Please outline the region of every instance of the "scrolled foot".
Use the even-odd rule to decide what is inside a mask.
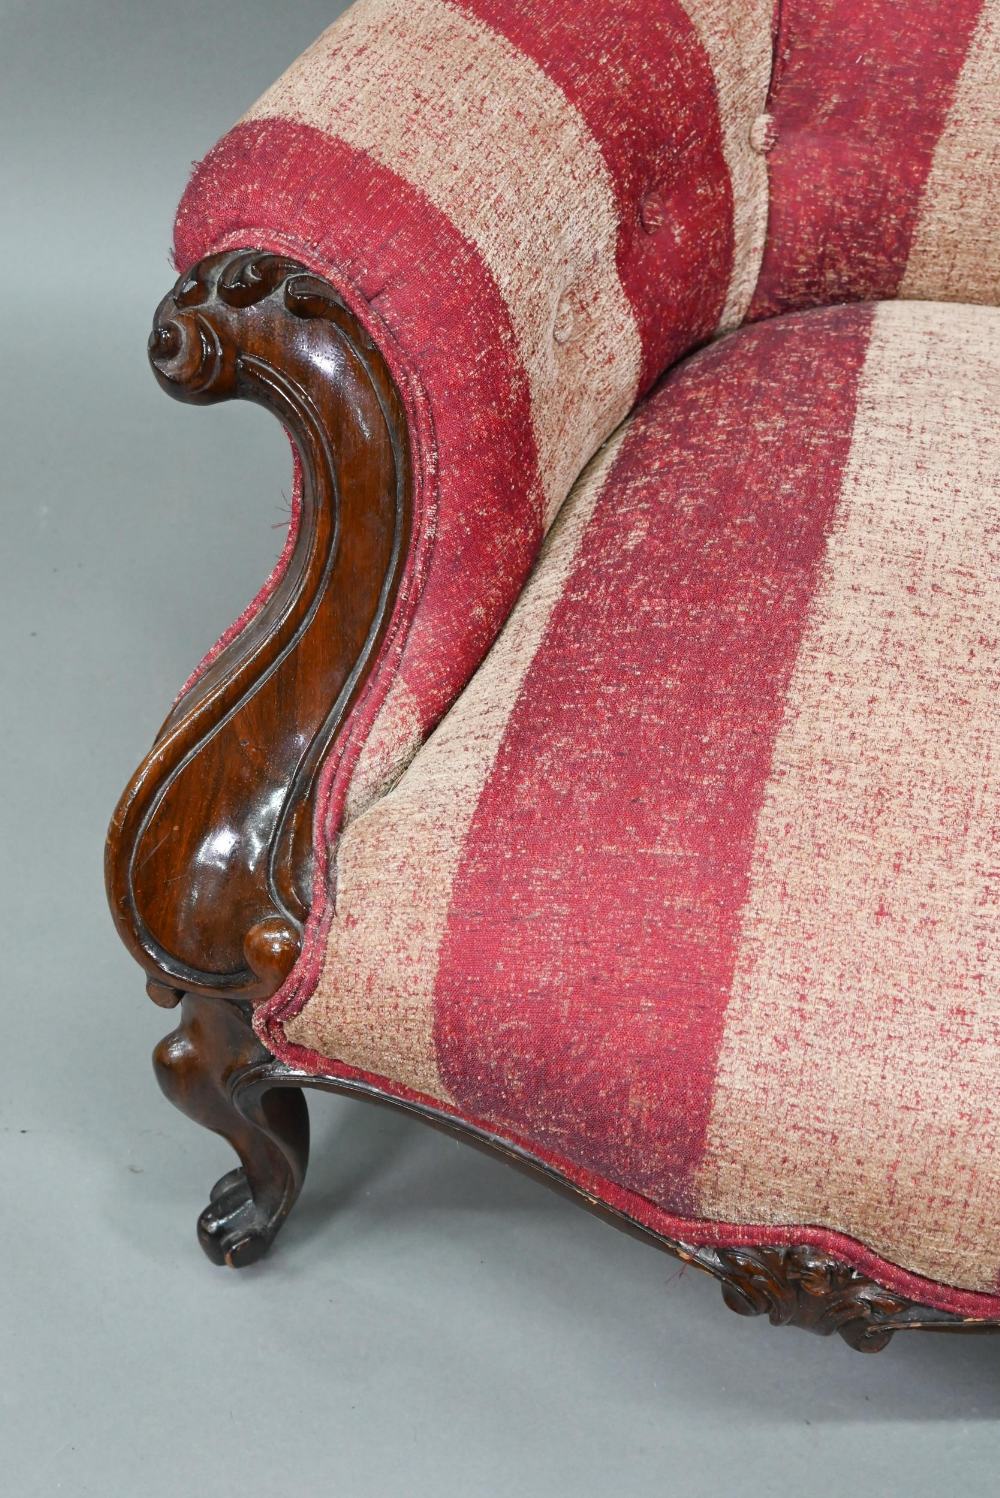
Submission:
[[[197,1231],[199,1243],[213,1263],[234,1268],[242,1268],[262,1258],[269,1248],[283,1219],[265,1211],[256,1203],[244,1169],[240,1167],[224,1175],[212,1190],[210,1202],[198,1219]]]
[[[153,1059],[158,1080],[167,1097],[191,1118],[229,1140],[242,1164],[219,1179],[198,1222],[198,1239],[207,1256],[216,1264],[239,1268],[259,1260],[266,1253],[301,1189],[308,1153],[308,1113],[301,1091],[275,1085],[278,1066],[255,1038],[244,1006],[187,994],[183,999],[180,1026],[158,1046]]]

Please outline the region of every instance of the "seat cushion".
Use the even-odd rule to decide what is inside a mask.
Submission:
[[[1000,1310],[1000,991],[997,696],[1000,629],[1000,309],[890,301],[791,314],[729,334],[681,364],[594,459],[558,518],[529,584],[484,666],[393,789],[348,828],[331,859],[333,914],[287,990],[258,1018],[262,1035],[279,1054],[314,1071],[375,1077],[387,1092],[425,1098],[523,1144],[641,1221],[693,1243],[813,1241],[931,1305],[986,1314]]]

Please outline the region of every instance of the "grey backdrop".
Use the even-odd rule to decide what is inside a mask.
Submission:
[[[144,364],[150,312],[172,277],[166,259],[171,214],[190,164],[339,10],[332,0],[245,4],[222,0],[0,0],[0,531],[3,1003],[0,1126],[0,1487],[13,1498],[31,1495],[344,1494],[346,1498],[697,1494],[992,1494],[997,1488],[1000,1342],[909,1337],[876,1358],[730,1315],[712,1284],[467,1148],[364,1104],[314,1098],[315,1157],[305,1195],[270,1262],[236,1275],[210,1267],[193,1242],[193,1221],[229,1152],[160,1099],[147,1061],[170,1019],[146,1001],[139,972],[118,944],[105,909],[100,868],[104,827],[117,795],[189,667],[258,586],[276,552],[289,471],[284,438],[262,412],[182,409],[159,394]]]

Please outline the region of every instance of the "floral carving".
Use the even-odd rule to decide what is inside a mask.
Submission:
[[[732,1310],[744,1316],[767,1315],[772,1325],[799,1327],[824,1337],[837,1333],[853,1348],[866,1353],[883,1349],[897,1331],[912,1330],[978,1332],[998,1329],[997,1323],[939,1311],[889,1291],[852,1266],[809,1245],[712,1248],[665,1244],[672,1251],[720,1280],[724,1302]]]
[[[909,1302],[875,1283],[850,1266],[808,1246],[725,1249],[716,1252],[725,1303],[736,1313],[749,1316],[766,1314],[774,1326],[795,1325],[824,1336],[839,1333],[848,1344],[861,1351],[877,1351],[887,1344],[894,1332],[896,1319],[906,1312]]]

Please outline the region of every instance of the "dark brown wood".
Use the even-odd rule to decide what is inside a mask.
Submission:
[[[240,1158],[241,1166],[219,1179],[198,1222],[198,1240],[213,1262],[239,1268],[255,1261],[266,1251],[301,1190],[308,1157],[309,1130],[307,1105],[300,1090],[260,1085],[251,1091],[239,1085],[246,1072],[266,1068],[272,1059],[254,1035],[247,1005],[189,994],[182,999],[180,1024],[154,1051],[154,1071],[165,1095],[193,1120],[226,1138]]]
[[[931,1326],[936,1318],[827,1254],[804,1245],[789,1247],[763,1247],[714,1250],[713,1259],[721,1279],[724,1302],[736,1313],[748,1316],[768,1315],[772,1325],[794,1325],[825,1336],[837,1333],[856,1350],[874,1352],[884,1347],[897,1329]],[[942,1329],[956,1329],[956,1323],[950,1320]],[[968,1329],[974,1323],[958,1322],[960,1328]]]
[[[490,1151],[569,1194],[584,1206],[719,1280],[731,1310],[826,1335],[837,1333],[858,1351],[878,1351],[899,1330],[992,1331],[999,1323],[944,1314],[891,1293],[851,1267],[807,1245],[720,1249],[665,1238],[583,1191],[529,1152],[435,1108],[389,1097],[369,1083],[299,1073],[276,1061],[254,1036],[251,1003],[276,992],[298,954],[312,879],[311,831],[318,770],[378,653],[399,581],[411,527],[412,488],[403,404],[381,357],[329,286],[291,260],[248,250],[209,258],[182,277],[158,310],[149,353],[159,382],[178,398],[199,404],[244,397],[274,410],[293,435],[303,467],[302,517],[290,562],[273,594],[253,621],[181,696],[121,800],[108,837],[108,891],[120,934],[146,970],[150,997],[167,1008],[180,1004],[180,1024],[155,1052],[156,1073],[166,1095],[192,1119],[227,1138],[242,1163],[218,1182],[197,1227],[203,1248],[216,1263],[243,1266],[265,1253],[301,1189],[308,1151],[308,1115],[302,1089],[312,1087],[388,1104]]]
[[[409,538],[412,497],[404,407],[383,358],[329,285],[292,260],[249,250],[210,257],[181,278],[158,308],[150,344],[150,360],[161,386],[180,400],[202,405],[241,397],[276,413],[293,437],[302,463],[302,506],[295,546],[280,582],[257,616],[180,697],[120,801],[108,836],[107,873],[110,902],[121,937],[146,970],[152,998],[174,1004],[182,991],[259,1000],[276,991],[298,954],[312,883],[312,826],[318,771],[377,654],[394,601]]]

